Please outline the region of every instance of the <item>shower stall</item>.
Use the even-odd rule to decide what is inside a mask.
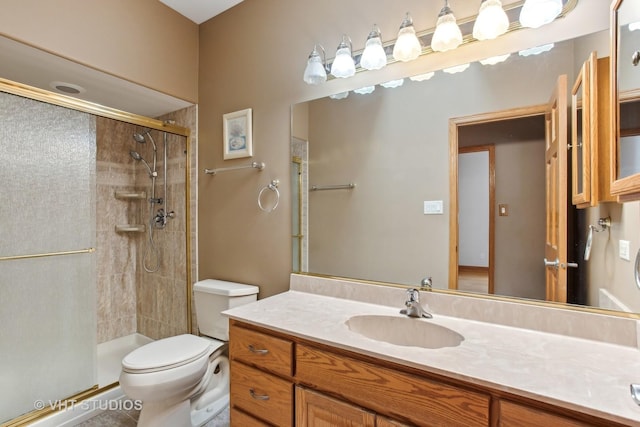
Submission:
[[[0,169],[0,215],[0,347],[0,424],[26,425],[53,409],[60,409],[67,398],[79,399],[117,386],[121,357],[133,348],[152,340],[191,331],[191,278],[196,267],[190,239],[195,237],[190,183],[196,175],[189,128],[195,129],[196,106],[154,119],[120,113],[113,118],[87,107],[83,112],[61,106],[57,96],[49,97],[23,89],[16,94],[13,86],[7,89],[0,81],[0,109],[4,121],[0,126],[0,150],[3,165]]]

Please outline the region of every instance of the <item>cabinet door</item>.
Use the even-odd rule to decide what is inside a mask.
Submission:
[[[320,427],[324,426],[347,427],[375,427],[376,418],[374,413],[361,408],[307,389],[298,386],[296,389],[296,426],[301,427]]]
[[[634,200],[640,199],[640,124],[638,118],[640,107],[640,69],[637,65],[640,52],[637,47],[640,40],[640,32],[633,30],[626,24],[640,20],[636,0],[614,0],[611,5],[611,61],[610,65],[611,73],[610,79],[611,85],[611,193],[619,196],[621,201]]]
[[[525,427],[553,426],[554,427],[586,427],[590,425],[579,421],[573,420],[562,416],[540,411],[526,406],[502,400],[499,402],[500,407],[498,427],[508,427],[512,426]]]
[[[592,113],[596,111],[597,106],[595,98],[596,94],[592,89],[593,83],[592,79],[597,59],[594,51],[588,60],[582,65],[581,70],[573,86],[571,94],[571,142],[570,146],[572,167],[572,203],[579,207],[595,206],[597,197],[593,197],[591,185],[591,170],[593,154],[592,143],[595,139],[595,123],[592,123]]]

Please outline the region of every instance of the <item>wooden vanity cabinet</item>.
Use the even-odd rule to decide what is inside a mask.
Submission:
[[[598,58],[596,52],[592,52],[589,57],[584,63],[572,89],[571,96],[571,134],[572,190],[572,203],[578,208],[596,207],[600,202],[614,202],[618,199],[611,194],[610,181],[610,134],[611,130],[610,119],[610,94],[609,79],[610,73],[608,57]]]
[[[397,365],[375,358],[300,339],[232,320],[230,324],[231,398],[231,427],[276,426],[314,427],[318,425],[392,427],[424,426],[471,427],[547,426],[560,427],[596,426],[618,426],[618,424],[487,387],[482,387],[461,381],[441,378],[410,367]]]

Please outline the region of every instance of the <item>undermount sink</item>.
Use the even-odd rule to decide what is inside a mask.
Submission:
[[[401,346],[409,346],[433,349],[458,346],[464,339],[462,335],[448,328],[432,323],[428,320],[407,317],[376,315],[360,315],[349,318],[345,323],[350,330],[371,339]]]

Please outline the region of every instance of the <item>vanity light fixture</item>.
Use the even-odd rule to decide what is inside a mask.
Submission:
[[[347,78],[355,75],[356,70],[355,67],[355,62],[352,56],[352,43],[350,38],[344,33],[342,40],[337,49],[335,58],[331,66],[331,73],[334,77],[341,78]]]
[[[365,87],[364,87],[353,90],[353,92],[364,95],[365,94],[369,94],[375,91],[375,86],[367,86]]]
[[[379,84],[385,88],[396,88],[402,86],[404,82],[404,79],[398,79],[396,80],[392,80]]]
[[[550,43],[545,45],[537,46],[527,49],[520,51],[519,50],[519,55],[524,57],[532,55],[537,55],[546,52],[550,51],[554,46],[554,43]]]
[[[443,69],[442,71],[446,73],[451,74],[459,73],[464,71],[470,67],[470,63],[465,63],[467,64],[463,64]]]
[[[435,31],[432,38],[431,45],[432,50],[442,52],[457,48],[462,42],[462,35],[453,13],[448,4],[448,0],[445,0],[445,5],[441,10],[438,17]]]
[[[509,52],[508,54],[496,56],[491,57],[483,59],[479,61],[482,65],[495,65],[499,63],[503,62],[511,55]]]
[[[326,82],[327,78],[326,56],[324,48],[320,45],[316,44],[313,49],[308,58],[307,64],[304,72],[303,81],[309,84],[316,85]],[[317,49],[319,47],[322,52],[322,59]]]
[[[561,12],[563,8],[562,0],[526,0],[520,12],[519,19],[520,24],[524,27],[533,28],[537,28],[553,21]]]
[[[427,72],[429,73],[424,73],[422,74],[409,77],[411,79],[410,80],[419,82],[428,80],[432,78],[435,74],[435,72]]]
[[[364,50],[361,57],[360,62],[361,67],[367,70],[375,70],[383,68],[387,63],[387,55],[382,45],[381,33],[377,25],[375,25],[369,34],[366,41]]]
[[[484,40],[493,39],[507,32],[509,25],[509,20],[503,8],[500,0],[482,0],[478,15],[473,26],[473,37],[478,40]]]
[[[412,19],[409,13],[407,12],[405,17],[402,22],[399,30],[397,39],[393,49],[393,58],[398,61],[408,62],[415,59],[420,55],[422,48],[419,40],[416,34]]]

